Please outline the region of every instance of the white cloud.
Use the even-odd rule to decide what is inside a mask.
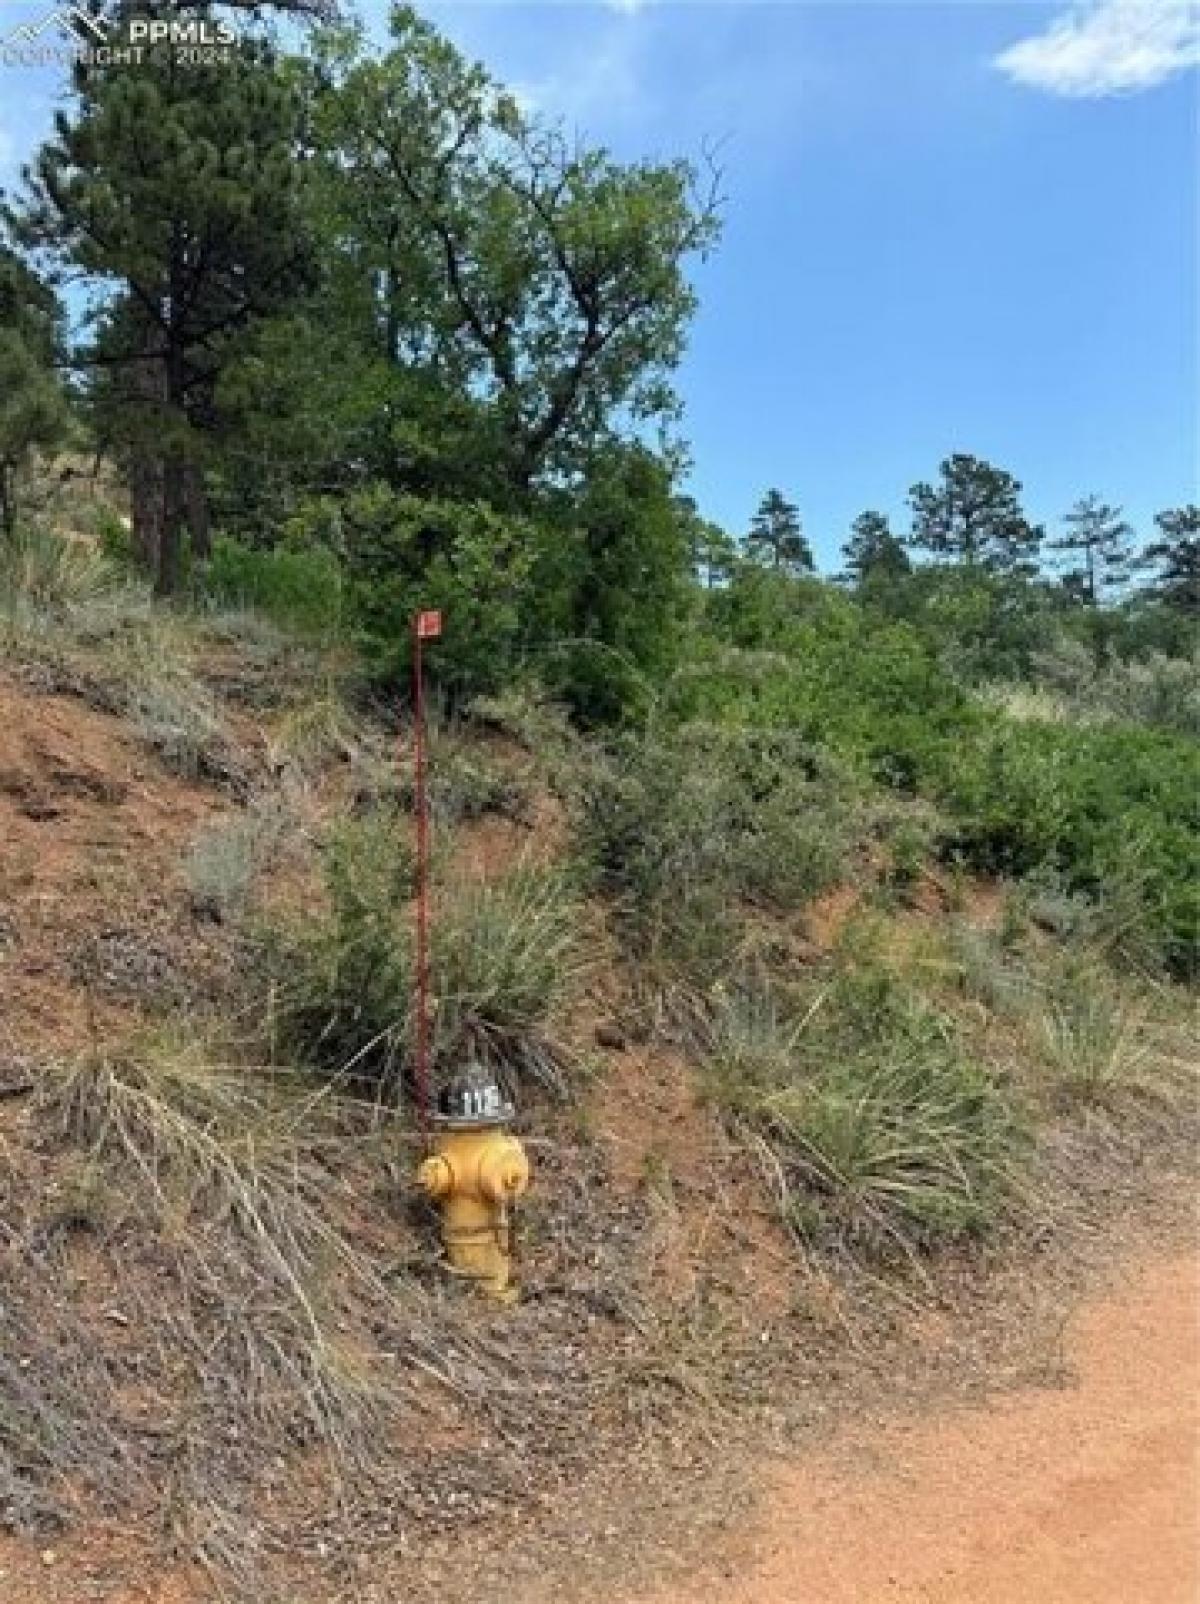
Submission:
[[[643,53],[640,39],[622,25],[614,21],[600,38],[591,37],[584,48],[574,50],[566,63],[536,79],[516,82],[512,91],[523,110],[578,124],[598,120],[608,123],[636,113],[643,101]]]
[[[1069,97],[1098,97],[1131,93],[1151,88],[1200,62],[1200,7],[1195,0],[1089,0],[1055,19],[1045,30],[1016,43],[995,58],[995,65],[1016,83]]]

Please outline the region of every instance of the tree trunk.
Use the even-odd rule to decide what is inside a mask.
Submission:
[[[134,445],[129,467],[132,537],[135,554],[147,571],[157,575],[162,541],[164,502],[163,462],[157,446],[151,439],[149,428],[143,427]],[[164,365],[158,357],[150,357],[136,362],[131,382],[136,393],[145,403],[143,410],[147,419],[156,421],[165,398],[166,380]]]
[[[155,593],[162,598],[172,596],[178,589],[182,530],[185,513],[185,479],[188,463],[185,453],[187,426],[184,408],[184,350],[178,330],[167,329],[163,368],[165,391],[165,427],[168,432],[168,448],[163,464],[163,521]],[[179,304],[178,275],[173,261],[170,286],[172,308]]]
[[[211,518],[202,466],[198,462],[188,461],[183,466],[183,509],[189,533],[191,554],[194,559],[205,560],[211,555]]]
[[[6,542],[10,542],[15,535],[16,521],[15,471],[8,462],[0,462],[0,531]]]
[[[178,588],[180,564],[181,531],[183,518],[183,487],[184,465],[177,454],[173,454],[162,464],[162,521],[155,586],[155,594],[161,597],[173,596]]]
[[[139,562],[151,573],[157,573],[163,526],[163,480],[162,463],[152,453],[151,448],[138,446],[135,450],[129,469],[131,500],[131,525],[134,550]]]

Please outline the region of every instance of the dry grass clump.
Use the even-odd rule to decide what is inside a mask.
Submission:
[[[203,670],[232,699],[254,707],[274,708],[328,692],[331,683],[349,686],[360,678],[351,658],[335,648],[320,646],[295,634],[253,607],[237,608],[206,605],[203,597],[194,598],[188,616],[188,625],[197,643],[204,648]]]
[[[1025,722],[1063,724],[1074,721],[1076,716],[1066,698],[1054,690],[1045,687],[1023,684],[996,683],[980,687],[977,695],[984,706],[1016,721]]]
[[[344,698],[336,685],[327,684],[288,709],[271,732],[268,749],[270,765],[278,772],[293,770],[305,777],[317,776],[335,762],[361,763],[364,758],[363,732],[359,729]]]
[[[92,1056],[58,1068],[42,1089],[39,1110],[48,1127],[96,1159],[135,1176],[142,1221],[170,1234],[196,1283],[215,1291],[233,1270],[228,1286],[252,1282],[268,1293],[276,1315],[299,1342],[297,1363],[310,1378],[303,1395],[319,1431],[332,1430],[342,1408],[345,1376],[331,1358],[333,1347],[322,1316],[321,1280],[335,1263],[360,1272],[364,1267],[333,1225],[326,1198],[333,1178],[326,1161],[338,1132],[331,1107],[322,1096],[290,1084],[281,1072],[211,1064],[194,1051],[166,1050],[142,1057],[111,1060]],[[243,1331],[247,1410],[269,1407],[272,1371],[282,1356],[268,1326],[260,1330],[262,1348],[250,1326]]]
[[[756,985],[719,994],[713,1012],[707,1057],[707,1080],[719,1104],[730,1112],[762,1159],[787,1223],[805,1239],[873,1253],[912,1252],[983,1231],[1000,1217],[1019,1175],[1026,1143],[1021,1113],[1000,1081],[965,1052],[950,1018],[935,1012],[883,967],[851,968],[799,999]]]
[[[983,1049],[994,1057],[1010,1059],[1011,1073],[1031,1099],[1050,1113],[1096,1108],[1132,1116],[1136,1108],[1163,1107],[1187,1093],[1186,992],[1150,976],[1115,969],[1108,960],[1108,945],[1078,940],[1070,946],[1013,944],[994,933],[952,923],[944,939],[945,962],[956,989],[981,1007],[972,1024]],[[1005,1033],[997,1040],[995,1022],[1004,1021]]]
[[[276,1072],[208,1063],[198,1052],[163,1048],[137,1057],[86,1059],[50,1066],[36,1099],[35,1122],[48,1152],[87,1168],[86,1202],[56,1200],[53,1215],[9,1222],[5,1353],[21,1378],[0,1421],[0,1489],[7,1489],[10,1518],[49,1519],[71,1487],[117,1503],[153,1499],[173,1541],[234,1576],[251,1577],[261,1532],[248,1504],[251,1489],[276,1457],[304,1446],[316,1452],[334,1486],[361,1462],[374,1462],[401,1402],[396,1373],[370,1357],[373,1322],[419,1324],[420,1301],[403,1277],[387,1276],[347,1229],[346,1155],[358,1144],[334,1104]]]
[[[151,671],[142,678],[132,678],[126,686],[126,703],[124,709],[136,737],[152,750],[169,771],[189,780],[210,780],[244,792],[246,782],[245,767],[225,735],[217,706],[198,683],[180,674],[163,674]]]

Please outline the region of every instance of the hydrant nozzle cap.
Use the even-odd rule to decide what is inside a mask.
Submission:
[[[453,1184],[453,1174],[450,1166],[446,1159],[438,1154],[425,1159],[418,1168],[415,1182],[432,1198],[444,1197],[450,1190]]]

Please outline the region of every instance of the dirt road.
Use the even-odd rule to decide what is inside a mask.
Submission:
[[[1193,1256],[1131,1262],[1106,1295],[1084,1303],[1064,1334],[1063,1385],[1008,1393],[985,1407],[872,1421],[798,1460],[774,1477],[761,1504],[760,1519],[739,1552],[709,1551],[709,1568],[657,1592],[574,1590],[539,1567],[537,1584],[514,1583],[507,1596],[522,1601],[602,1596],[607,1604],[1200,1604],[1200,1267]],[[178,1573],[131,1585],[105,1584],[104,1550],[80,1533],[65,1542],[48,1569],[35,1546],[0,1539],[0,1604],[81,1604],[101,1597],[113,1604],[179,1604],[196,1597]],[[371,1601],[409,1596],[382,1584]]]
[[[761,1527],[741,1561],[727,1560],[717,1575],[621,1604],[964,1604],[1196,1604],[1200,1597],[1200,1277],[1194,1257],[1132,1267],[1103,1300],[1084,1305],[1065,1335],[1066,1386],[1009,1395],[984,1409],[888,1425],[838,1443],[780,1474],[764,1502]]]

